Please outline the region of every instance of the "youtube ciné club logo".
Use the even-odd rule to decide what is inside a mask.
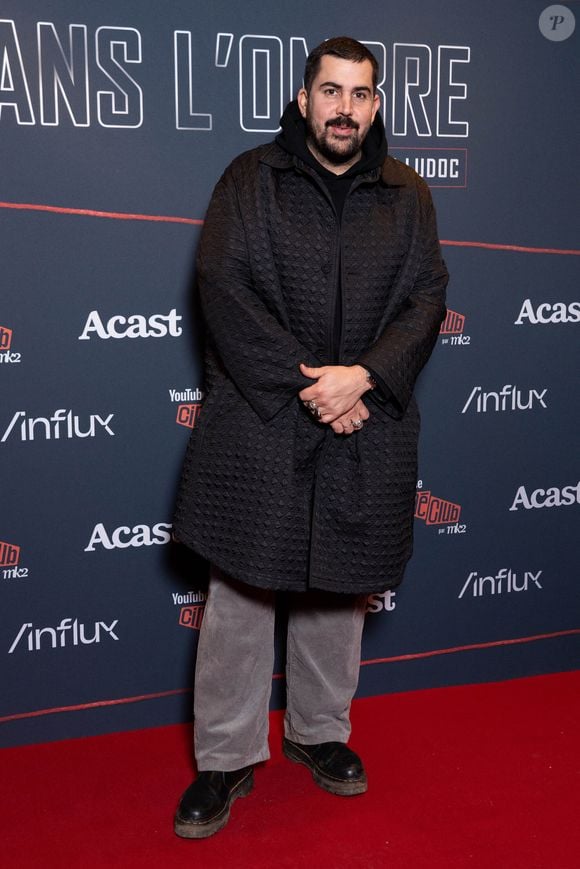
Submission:
[[[0,351],[9,350],[11,346],[13,333],[12,329],[4,326],[0,326]]]
[[[445,500],[434,495],[429,491],[420,491],[416,492],[415,518],[424,521],[427,526],[449,524],[458,522],[461,514],[461,506],[453,502]]]
[[[1,541],[0,542],[0,567],[13,567],[18,564],[20,556],[20,547],[16,545]]]

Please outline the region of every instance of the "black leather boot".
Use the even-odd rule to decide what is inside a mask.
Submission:
[[[368,786],[366,776],[362,762],[358,756],[342,742],[327,742],[310,745],[304,745],[296,743],[284,738],[283,743],[283,752],[289,759],[307,766],[311,771],[315,782],[322,788],[336,795],[349,796],[366,792]]]
[[[187,838],[204,838],[212,835],[225,826],[229,818],[231,805],[236,798],[248,795],[253,787],[253,765],[238,770],[229,772],[215,771],[202,771],[184,793],[181,799],[175,817],[174,828],[176,835]]]

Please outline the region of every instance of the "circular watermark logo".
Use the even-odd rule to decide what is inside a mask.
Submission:
[[[563,5],[555,4],[544,9],[539,18],[538,24],[540,31],[544,37],[552,41],[563,41],[569,38],[573,33],[575,29],[575,17],[572,11],[567,7]]]

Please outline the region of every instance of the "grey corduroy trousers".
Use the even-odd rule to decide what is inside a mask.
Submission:
[[[274,662],[275,593],[246,585],[229,577],[214,567],[211,574],[208,596],[198,644],[194,697],[194,726],[195,752],[198,770],[230,771],[268,759],[268,711]],[[291,595],[288,619],[286,678],[287,686],[287,706],[284,725],[286,737],[302,745],[330,741],[347,742],[350,732],[350,704],[358,683],[362,629],[365,615],[365,596],[310,591]]]

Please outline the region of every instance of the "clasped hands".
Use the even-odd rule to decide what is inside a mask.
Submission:
[[[366,369],[359,365],[350,366],[334,365],[311,367],[301,363],[300,368],[302,374],[310,379],[316,380],[316,383],[299,392],[299,397],[320,422],[330,425],[335,433],[349,435],[361,428],[365,420],[369,418],[369,412],[361,397],[370,387],[368,382]]]

